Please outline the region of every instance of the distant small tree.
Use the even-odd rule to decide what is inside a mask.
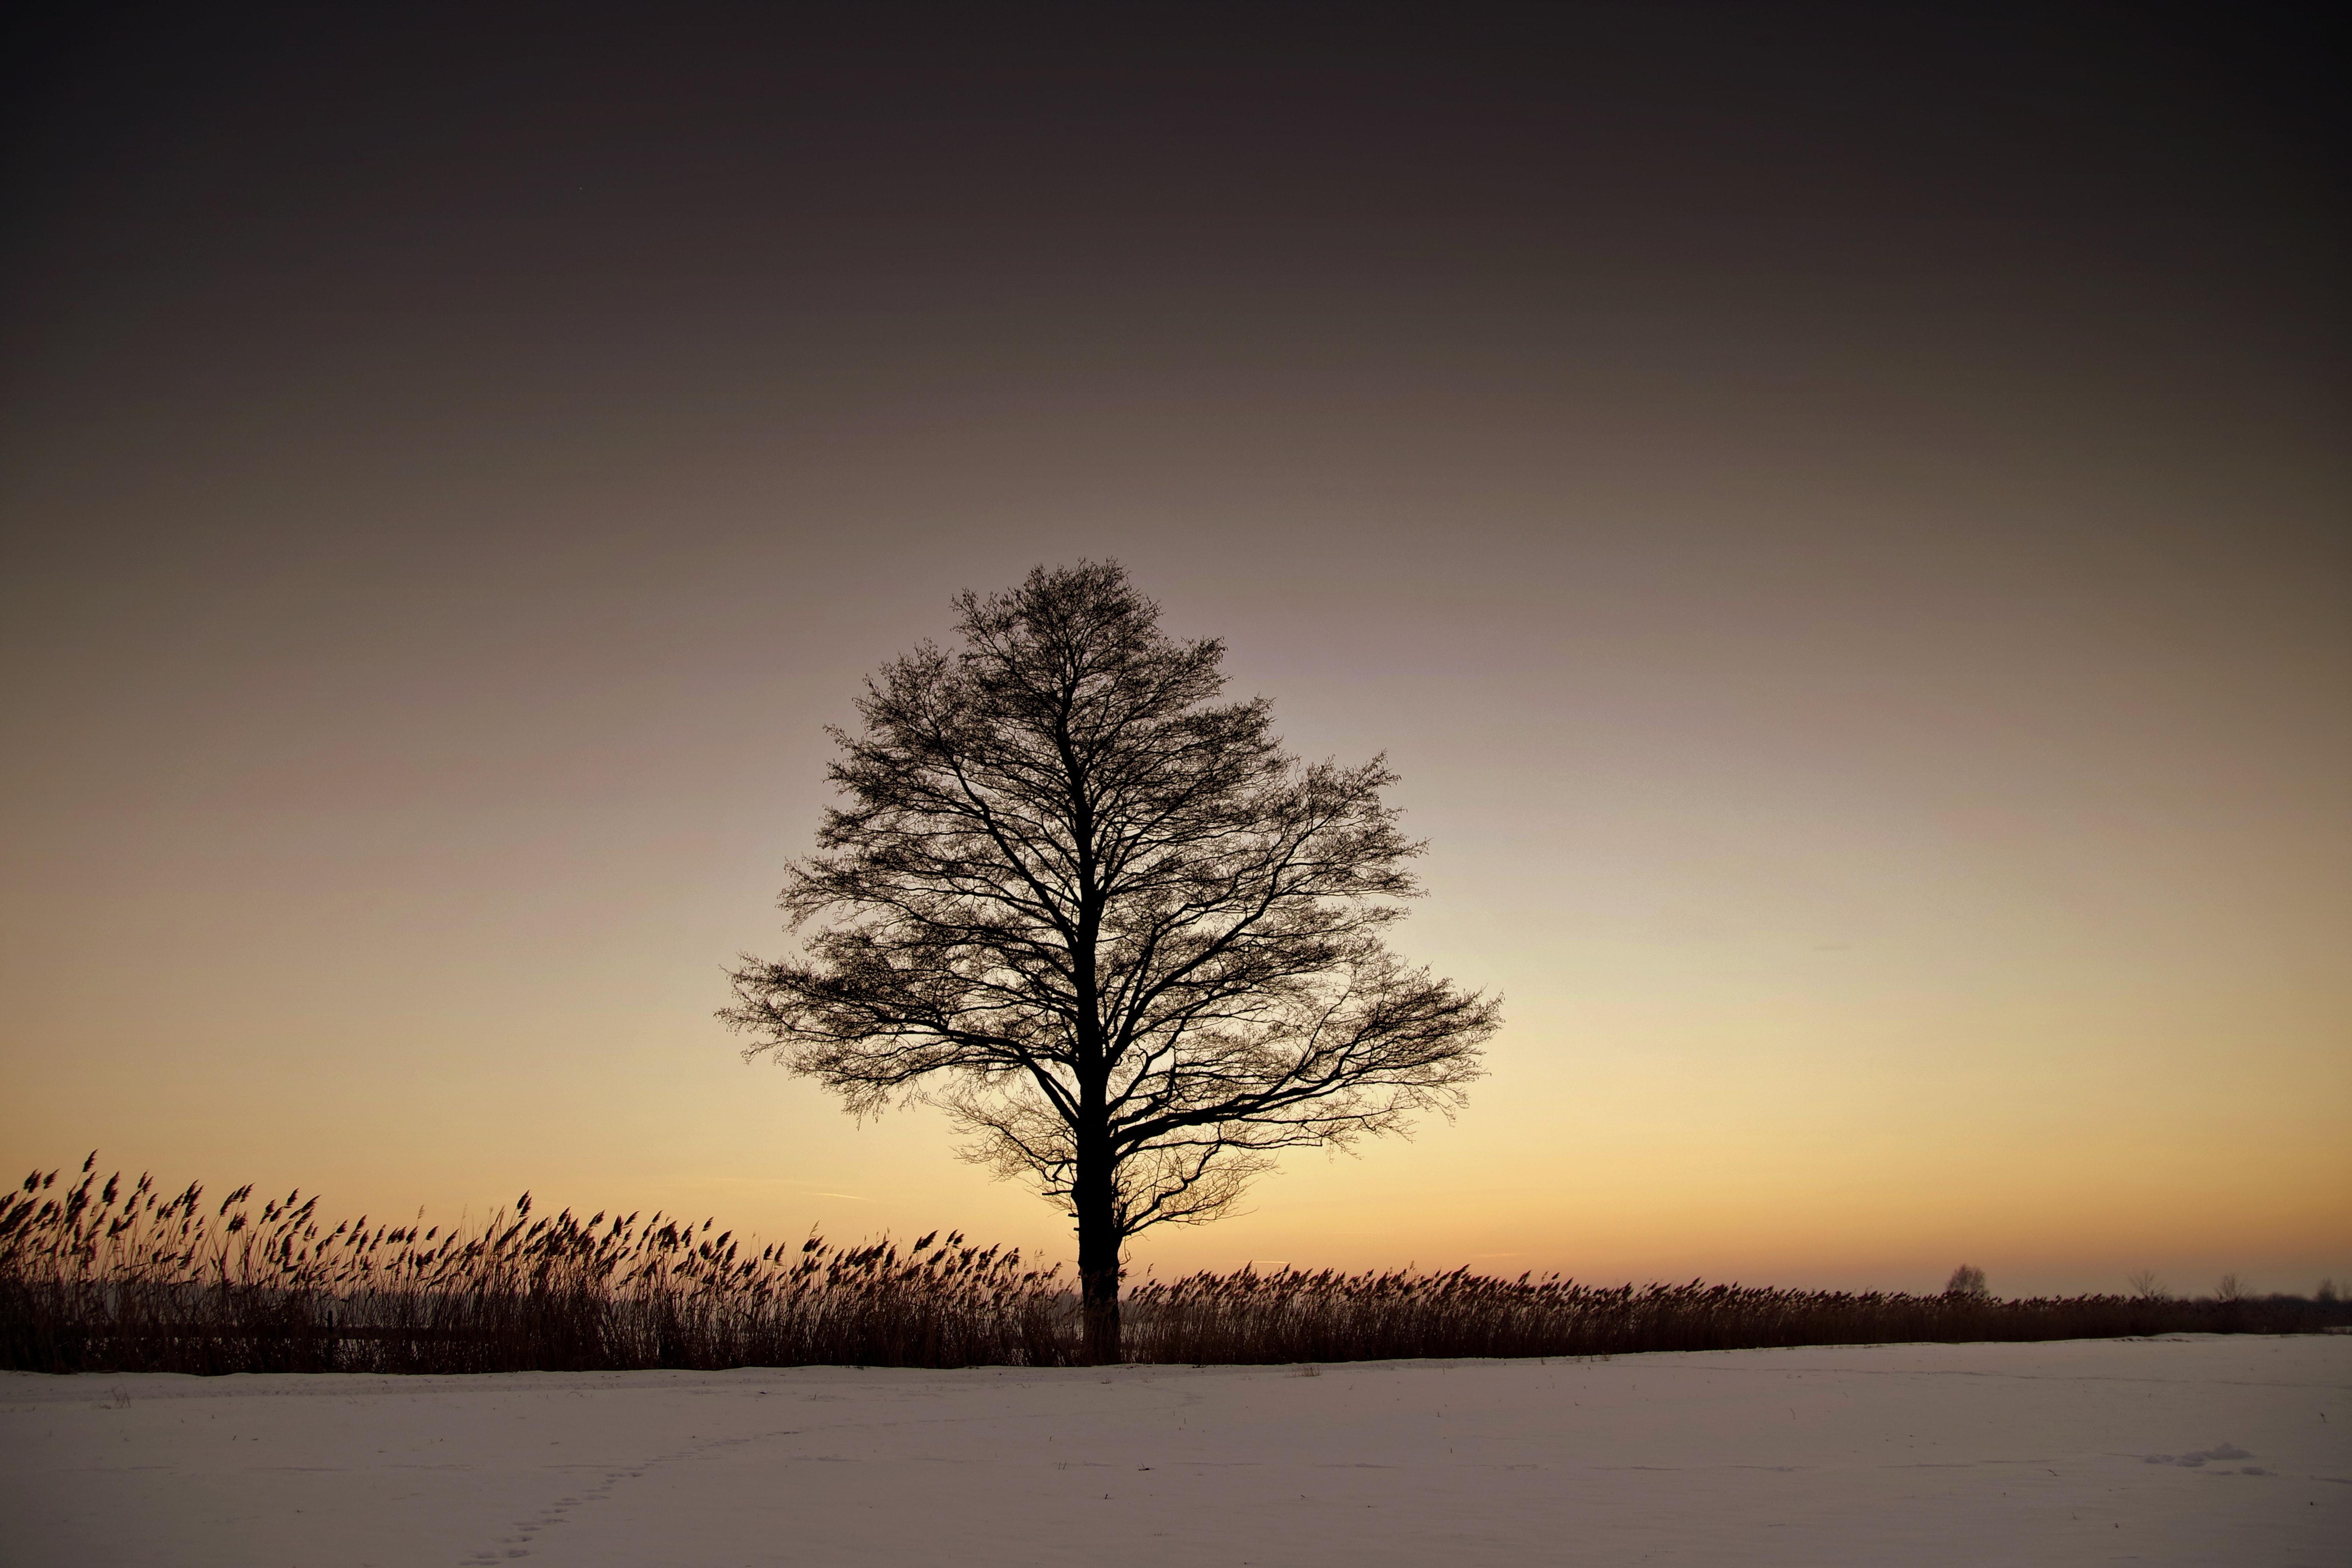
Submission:
[[[2315,1300],[2322,1305],[2334,1305],[2338,1300],[2338,1289],[2334,1278],[2324,1278],[2317,1284]]]
[[[1087,1357],[1118,1360],[1120,1257],[1124,1240],[1151,1225],[1208,1221],[1227,1210],[1276,1152],[1400,1130],[1412,1112],[1456,1106],[1498,1019],[1497,1002],[1404,965],[1380,939],[1418,888],[1405,867],[1423,847],[1401,834],[1380,792],[1395,778],[1380,758],[1356,767],[1303,763],[1282,750],[1265,700],[1221,701],[1223,644],[1172,641],[1118,564],[1036,571],[1009,594],[958,597],[960,650],[923,647],[887,666],[857,701],[863,732],[832,731],[840,753],[829,773],[845,802],[824,814],[816,855],[793,866],[780,905],[807,932],[799,956],[769,963],[745,954],[724,1019],[791,1069],[818,1079],[862,1115],[903,1096],[941,1106],[969,1140],[961,1152],[1002,1175],[1025,1175],[1075,1217]]]
[[[2135,1296],[2145,1300],[2158,1300],[2165,1299],[2167,1292],[2163,1283],[2154,1269],[2141,1269],[2128,1276],[2127,1281]]]
[[[1944,1289],[1947,1295],[1981,1297],[1989,1295],[1986,1274],[1982,1268],[1963,1263],[1954,1269]]]
[[[2240,1278],[2234,1273],[2224,1273],[2217,1282],[2215,1289],[2215,1300],[2221,1302],[2234,1302],[2244,1299],[2247,1293],[2246,1289]]]

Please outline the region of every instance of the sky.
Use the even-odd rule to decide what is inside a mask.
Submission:
[[[541,1205],[699,1213],[773,1237],[962,1230],[1066,1259],[1066,1221],[957,1159],[930,1111],[856,1123],[718,1023],[736,955],[786,949],[773,897],[829,798],[823,772],[865,672],[953,626],[950,596],[1087,557],[1123,562],[1176,636],[1223,638],[1234,695],[1265,695],[1300,754],[1391,761],[1428,891],[1394,945],[1507,1007],[1466,1110],[1351,1155],[1291,1154],[1233,1219],[1138,1238],[1134,1272],[1281,1262],[1929,1289],[1968,1260],[2000,1291],[2115,1289],[2143,1268],[2191,1292],[2226,1270],[2267,1291],[2352,1274],[2352,523],[2340,68],[2314,7],[1725,5],[1580,5],[1392,24],[1171,9],[964,20],[894,7],[101,7],[15,24],[0,278],[0,1144],[22,1167],[80,1163],[322,1193],[337,1214],[482,1215],[530,1187]]]

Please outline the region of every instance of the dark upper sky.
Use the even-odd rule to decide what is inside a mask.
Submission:
[[[1182,633],[1221,633],[1304,750],[1394,753],[1431,860],[1430,956],[1516,998],[1494,1105],[1548,1105],[1552,1067],[1731,1052],[1702,1072],[1622,1080],[1613,1116],[1702,1180],[1693,1083],[1743,1084],[1737,1121],[1786,1153],[1943,1098],[2055,1107],[2008,1133],[2038,1150],[2130,1097],[2092,1070],[2174,1028],[2183,1061],[2274,1054],[2136,1112],[2152,1144],[2210,1136],[2338,1161],[2293,1120],[2341,1026],[2352,662],[2341,58],[2319,6],[1639,5],[1385,20],[1157,8],[1033,18],[877,6],[58,6],[11,24],[0,363],[0,834],[7,1050],[50,1065],[49,1099],[0,1131],[238,1165],[274,1137],[174,1130],[213,1068],[386,1104],[380,1187],[469,1147],[429,1094],[586,1049],[604,1072],[578,1119],[636,1114],[599,1145],[661,1150],[653,1174],[582,1153],[555,1122],[519,1142],[544,1171],[654,1185],[714,1096],[741,1100],[743,1163],[782,1115],[844,1171],[866,1158],[814,1100],[751,1100],[708,1016],[729,953],[772,942],[763,900],[815,822],[825,721],[844,719],[857,673],[946,625],[946,596],[1086,554],[1124,559]],[[160,1041],[111,999],[131,951],[182,1011],[183,1034]],[[1884,1068],[1886,1100],[1777,1110],[1769,1082],[1867,1083]],[[2341,1206],[2273,1216],[2279,1258],[2352,1238]],[[1807,970],[1866,941],[1884,939],[1868,982]],[[1935,1077],[1933,1053],[1998,1064],[1974,1088]],[[574,1008],[540,1047],[513,1046],[551,995]],[[393,1074],[385,1052],[452,1040],[431,1068]],[[1864,1068],[1790,1069],[1843,1038]],[[2262,1190],[2323,1190],[2300,1164]]]
[[[497,554],[548,542],[482,487],[660,484],[721,454],[855,448],[890,467],[912,430],[969,438],[968,504],[1019,503],[1099,457],[1111,489],[1165,489],[1169,472],[1297,458],[1383,490],[1514,466],[1508,452],[1571,422],[1592,438],[1574,460],[1670,486],[1735,448],[1801,469],[1956,458],[1966,468],[2160,466],[2193,429],[2219,491],[2299,482],[2274,447],[2331,446],[2346,412],[2345,186],[2326,133],[2341,76],[2314,6],[1545,6],[1487,20],[1212,16],[1186,7],[1025,22],[877,7],[82,7],[14,49],[4,337],[7,541],[19,570],[54,561],[68,589],[102,552],[110,581],[142,556],[169,578],[288,549],[287,530],[375,537],[420,570],[443,531]],[[1470,449],[1381,474],[1382,459],[1439,428]],[[366,500],[444,484],[467,491],[371,515]],[[2294,531],[2301,507],[2262,507],[2242,527]],[[307,484],[338,512],[275,503]]]
[[[1679,343],[1694,376],[1729,356],[1760,380],[1803,374],[1784,359],[2032,337],[2050,360],[2097,359],[2162,378],[2188,357],[2217,379],[2290,369],[2310,395],[2341,394],[2343,188],[2324,132],[2339,77],[2312,7],[1632,5],[1548,6],[1488,21],[1214,18],[1188,7],[1024,23],[877,7],[95,7],[38,33],[16,58],[7,239],[10,436],[113,424],[154,403],[201,395],[224,426],[306,383],[315,421],[377,413],[392,431],[467,418],[483,400],[556,398],[555,420],[645,397],[689,418],[740,396],[745,376],[824,405],[906,359],[948,366],[1020,351],[1118,378],[1228,353],[1314,359],[1343,375],[1470,342],[1496,353]]]

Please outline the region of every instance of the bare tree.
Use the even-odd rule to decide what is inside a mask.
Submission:
[[[1957,1267],[1948,1280],[1944,1294],[1974,1297],[1983,1297],[1989,1294],[1987,1277],[1983,1268],[1964,1263]]]
[[[1034,572],[1009,594],[959,596],[961,650],[923,646],[871,678],[858,703],[863,733],[836,730],[832,779],[846,800],[824,815],[817,854],[794,865],[779,903],[803,934],[800,955],[771,963],[745,955],[724,1018],[789,1068],[819,1079],[861,1115],[902,1097],[942,1106],[968,1141],[961,1152],[999,1173],[1028,1177],[1076,1218],[1087,1355],[1118,1360],[1120,1256],[1125,1239],[1152,1225],[1216,1218],[1284,1147],[1338,1144],[1402,1128],[1412,1111],[1458,1106],[1499,1005],[1400,962],[1380,938],[1418,887],[1404,867],[1423,847],[1402,835],[1380,792],[1395,779],[1381,758],[1358,767],[1303,763],[1281,748],[1265,700],[1221,703],[1223,644],[1173,641],[1115,563]]]

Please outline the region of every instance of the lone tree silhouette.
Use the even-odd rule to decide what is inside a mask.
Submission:
[[[1265,700],[1221,703],[1223,643],[1174,641],[1116,563],[1030,573],[1011,593],[958,596],[960,651],[924,645],[866,682],[860,734],[831,731],[841,753],[828,770],[845,803],[826,810],[815,855],[793,866],[779,904],[805,933],[800,956],[768,963],[745,954],[724,1019],[789,1068],[822,1081],[861,1115],[900,1097],[940,1105],[969,1141],[961,1152],[1003,1176],[1028,1176],[1076,1220],[1087,1357],[1118,1360],[1120,1256],[1125,1239],[1151,1226],[1216,1218],[1283,1147],[1336,1145],[1401,1128],[1412,1111],[1458,1106],[1499,1003],[1403,964],[1380,940],[1418,887],[1404,867],[1423,847],[1402,835],[1379,792],[1396,778],[1379,757],[1359,767],[1304,763],[1281,748]]]

